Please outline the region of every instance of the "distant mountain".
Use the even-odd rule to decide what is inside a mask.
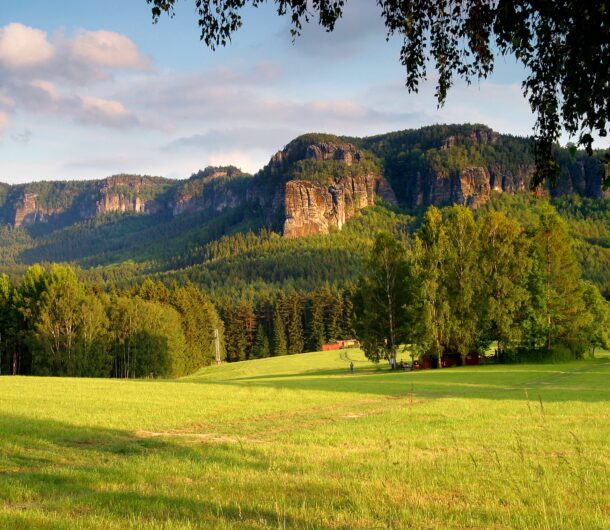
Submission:
[[[209,210],[217,212],[242,206],[248,202],[257,204],[266,210],[267,219],[281,219],[285,235],[296,236],[327,232],[332,227],[341,227],[353,213],[374,203],[375,196],[380,196],[387,202],[409,207],[457,203],[476,208],[487,202],[493,192],[509,192],[528,191],[534,170],[532,144],[529,139],[499,134],[484,126],[467,124],[428,127],[365,138],[344,138],[323,134],[308,134],[295,139],[272,157],[268,165],[253,177],[234,167],[209,167],[182,181],[139,175],[117,175],[98,181],[40,182],[12,186],[0,183],[0,221],[15,226],[29,226],[39,223],[51,223],[62,226],[112,213],[164,214],[169,217],[188,212]],[[592,198],[602,197],[603,165],[598,157],[570,156],[567,150],[557,149],[561,169],[559,181],[538,192],[556,196],[573,193]]]
[[[561,171],[557,182],[531,194],[530,183],[535,167],[530,139],[498,134],[482,124],[433,126],[363,138],[338,137],[326,134],[307,134],[296,138],[271,157],[269,164],[252,176],[232,166],[209,167],[184,180],[134,175],[118,175],[95,181],[43,182],[15,185],[0,184],[0,266],[17,274],[27,264],[43,261],[68,261],[108,278],[184,270],[188,278],[209,286],[224,281],[222,274],[234,274],[235,285],[256,271],[251,281],[283,282],[292,277],[321,281],[354,277],[366,242],[377,229],[407,224],[427,205],[463,204],[475,209],[493,205],[501,198],[519,194],[556,197],[572,194],[607,205],[609,194],[602,190],[603,165],[599,156],[572,155],[565,149],[556,149]],[[607,206],[586,206],[597,211],[596,228],[583,232],[583,241],[601,257],[597,261],[610,262],[610,235],[604,225]],[[375,214],[363,216],[357,228],[340,237],[336,234],[364,209],[379,204]],[[286,240],[329,234],[332,245],[325,240],[311,239],[309,243],[290,243]],[[293,263],[291,255],[306,248],[307,257]],[[599,285],[605,285],[605,269],[595,274]],[[258,260],[251,270],[243,269],[244,260],[254,260]],[[327,269],[322,261],[332,254],[334,266]],[[264,234],[251,238],[239,238],[248,233]],[[340,262],[351,264],[342,270]]]

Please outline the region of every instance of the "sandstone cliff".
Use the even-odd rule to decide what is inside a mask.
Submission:
[[[60,208],[39,207],[37,203],[37,193],[24,193],[21,199],[17,203],[16,201],[13,222],[14,227],[29,226],[39,222],[47,222],[54,217],[59,215],[64,211]]]
[[[123,213],[143,213],[148,214],[157,213],[164,206],[156,199],[167,185],[162,180],[149,177],[126,175],[117,175],[105,179],[100,183],[98,191],[98,198],[95,204],[95,212],[88,216],[93,216],[116,212]]]
[[[284,220],[282,230],[285,237],[298,237],[320,233],[325,234],[334,228],[341,229],[347,220],[363,208],[374,204],[376,196],[381,196],[387,201],[395,203],[395,197],[391,188],[382,175],[381,166],[374,156],[339,138],[328,135],[305,135],[296,139],[272,157],[269,163],[254,179],[247,199],[263,206],[270,215],[280,209]]]
[[[400,204],[410,208],[431,205],[463,204],[473,208],[478,208],[489,200],[492,193],[506,193],[531,192],[531,184],[535,169],[532,139],[498,134],[484,125],[461,125],[433,126],[415,130],[397,132],[364,139],[362,144],[384,160],[385,170],[384,176],[390,181]],[[600,160],[579,154],[575,157],[568,156],[567,150],[557,150],[561,172],[558,180],[539,189],[535,193],[554,196],[575,193],[594,198],[600,197],[607,193],[602,191],[603,168]]]
[[[285,219],[283,232],[286,237],[299,237],[319,233],[326,234],[333,228],[341,229],[347,220],[363,208],[374,204],[375,196],[382,191],[386,200],[394,201],[391,189],[379,175],[367,174],[361,176],[344,178],[335,183],[330,185],[304,180],[293,180],[286,183],[284,192],[285,200]]]

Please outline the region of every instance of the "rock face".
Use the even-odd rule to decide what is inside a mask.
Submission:
[[[306,150],[305,158],[321,161],[332,160],[340,161],[351,167],[353,162],[359,162],[362,158],[362,152],[358,150],[352,145],[347,143],[339,144],[328,142],[322,142],[310,145],[309,145]]]
[[[100,215],[117,212],[122,213],[143,213],[150,214],[158,212],[162,207],[154,198],[155,182],[146,177],[126,176],[120,176],[115,176],[104,179],[99,187],[99,198],[96,202],[94,215]]]
[[[377,175],[367,174],[360,177],[352,177],[343,179],[332,185],[326,185],[321,183],[303,180],[295,180],[287,182],[285,186],[285,219],[283,232],[286,237],[300,237],[318,233],[327,234],[333,228],[341,229],[347,220],[363,208],[374,204],[375,196],[381,188],[387,200],[393,200],[391,190],[383,178]]]
[[[333,229],[341,229],[349,218],[357,214],[361,209],[374,204],[376,196],[395,204],[396,200],[392,188],[382,175],[381,164],[372,154],[338,137],[320,134],[308,134],[297,138],[272,157],[268,165],[255,176],[248,190],[246,200],[256,205],[267,214],[268,223],[278,218],[283,219],[282,231],[285,237],[293,238],[316,234],[327,234]]]
[[[14,227],[29,226],[39,222],[47,222],[54,217],[62,213],[62,209],[46,208],[42,208],[37,205],[37,193],[24,193],[20,201],[16,202],[13,223]]]
[[[489,200],[491,187],[491,178],[486,168],[480,167],[467,168],[460,172],[457,190],[456,191],[456,202],[467,206],[471,208],[475,209],[484,204]]]

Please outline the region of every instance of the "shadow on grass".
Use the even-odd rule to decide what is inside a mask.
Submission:
[[[62,422],[3,415],[0,419],[0,496],[4,505],[0,515],[0,527],[15,527],[43,527],[45,520],[62,521],[68,528],[79,517],[93,517],[98,527],[101,520],[133,527],[141,526],[142,521],[156,527],[172,522],[225,527],[263,521],[270,526],[277,526],[278,512],[262,508],[254,510],[240,505],[225,497],[218,502],[213,501],[208,493],[214,475],[206,474],[206,483],[196,484],[197,477],[202,475],[201,467],[215,469],[252,471],[262,473],[268,469],[267,459],[260,449],[219,443],[190,445],[165,439],[146,439],[122,430],[73,426]],[[291,516],[285,523],[291,527],[302,526],[304,522]]]
[[[610,372],[610,363],[605,359],[557,365],[492,365],[411,372],[392,372],[388,370],[357,370],[355,374],[349,374],[347,370],[331,370],[306,372],[295,374],[272,374],[249,377],[245,376],[222,380],[206,379],[185,379],[184,383],[248,387],[266,387],[282,389],[340,392],[394,396],[412,392],[416,395],[435,397],[464,397],[468,398],[521,400],[542,398],[547,401],[610,401],[610,387],[607,383]]]

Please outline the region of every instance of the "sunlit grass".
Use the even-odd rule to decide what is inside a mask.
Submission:
[[[442,528],[610,528],[610,357],[558,365],[497,365],[395,374],[367,362],[358,350],[344,350],[213,366],[180,381],[134,381],[0,377],[0,526],[4,528]],[[347,373],[350,360],[356,365],[355,375]]]

